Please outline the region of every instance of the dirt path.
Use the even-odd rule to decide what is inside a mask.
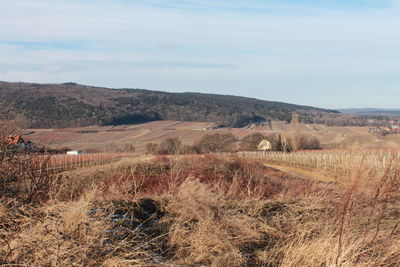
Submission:
[[[129,137],[129,139],[135,139],[135,138],[143,136],[148,134],[152,131],[149,129],[143,129],[145,130],[141,130],[141,133],[137,135]]]
[[[324,182],[329,182],[338,183],[337,179],[331,178],[318,173],[290,166],[277,165],[266,163],[264,163],[264,166],[279,170],[280,171],[288,174],[292,176],[296,176],[302,178],[314,180]]]

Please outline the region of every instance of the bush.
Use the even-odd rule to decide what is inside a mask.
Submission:
[[[178,138],[166,138],[158,147],[158,154],[171,155],[173,155],[180,154],[181,150],[182,143],[181,142]]]
[[[320,142],[318,138],[314,136],[300,135],[296,135],[298,136],[290,137],[286,136],[286,137],[280,139],[281,147],[281,151],[290,152],[298,150],[317,150],[321,149],[321,147]],[[293,143],[296,143],[296,146],[293,145]],[[294,142],[293,140],[294,137]]]
[[[256,133],[245,136],[241,141],[240,148],[240,149],[246,151],[256,151],[258,150],[258,146],[262,140],[267,140],[270,142],[272,146],[271,150],[274,151],[282,151],[283,149],[282,141],[281,139],[281,135],[272,134],[272,135],[267,136],[260,133]]]
[[[297,138],[298,149],[301,150],[317,150],[321,149],[321,147],[319,139],[313,136],[309,137],[305,136],[306,135],[302,135]]]
[[[197,146],[185,145],[182,149],[181,153],[184,154],[200,154],[200,150]]]
[[[185,150],[190,151],[189,147],[191,148],[190,146],[186,146],[182,149],[182,144],[180,140],[177,138],[167,138],[159,144],[152,143],[148,143],[146,146],[146,152],[152,154],[169,155],[173,155],[182,154]]]
[[[156,154],[158,151],[158,144],[152,143],[147,143],[146,146],[146,152],[150,154]]]
[[[33,203],[35,204],[47,201],[59,185],[59,177],[45,168],[46,164],[52,155],[47,155],[37,154],[18,146],[10,146],[5,140],[11,135],[18,133],[18,130],[12,126],[15,122],[0,119],[0,200],[9,199],[14,199],[18,202]]]
[[[311,137],[308,141],[308,149],[318,150],[321,149],[321,145],[319,139],[316,137]]]
[[[133,153],[136,151],[136,147],[132,144],[126,144],[125,143],[124,148],[122,152]]]
[[[260,133],[255,133],[246,136],[242,139],[240,145],[240,149],[246,151],[256,151],[258,150],[258,146],[262,140],[265,140],[266,138],[267,137]]]
[[[226,134],[216,133],[214,134],[208,134],[203,137],[196,145],[196,146],[202,153],[219,152],[227,152],[234,151],[236,147],[235,142],[236,142],[236,138],[230,133]]]

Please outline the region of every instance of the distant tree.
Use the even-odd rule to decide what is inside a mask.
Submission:
[[[209,134],[204,136],[196,145],[198,148],[202,153],[217,152],[227,152],[232,151],[236,148],[235,147],[236,138],[230,133],[226,134],[217,133],[213,134]]]
[[[296,136],[297,146],[297,150],[317,150],[321,149],[321,145],[319,139],[316,137],[312,136],[308,136],[303,134],[304,135],[298,135]],[[289,136],[285,135],[282,139],[282,151],[289,152],[295,151],[293,148],[293,141],[291,136]]]
[[[180,154],[181,150],[181,145],[182,147],[181,141],[177,138],[166,138],[158,147],[158,152],[159,154],[172,155]]]
[[[246,151],[254,151],[258,150],[258,146],[262,140],[268,139],[267,138],[267,137],[260,133],[254,133],[246,136],[241,140],[240,145],[240,149]]]
[[[301,148],[300,147],[301,137],[300,136],[300,123],[298,114],[296,112],[292,112],[292,117],[290,125],[291,131],[291,140],[292,150],[294,151],[296,151]]]
[[[124,152],[130,153],[134,153],[136,151],[136,147],[132,144],[125,144],[124,147]]]
[[[281,135],[281,147],[282,151],[287,152],[291,152],[292,150],[292,142],[291,137],[286,134],[285,133],[282,137]]]
[[[194,146],[189,145],[185,145],[185,147],[184,145],[181,151],[182,154],[198,154],[202,152],[200,150],[197,146],[193,145]]]
[[[318,150],[322,148],[320,143],[319,139],[315,137],[311,137],[308,141],[308,148],[314,150]]]
[[[303,135],[299,136],[298,137],[298,149],[301,150],[317,150],[321,149],[321,147],[319,139],[313,136],[310,137]]]
[[[270,141],[272,146],[272,150],[275,151],[283,151],[283,146],[281,134],[274,134],[267,136],[267,138],[266,139]]]
[[[112,142],[113,143],[106,144],[106,152],[110,153],[111,152],[117,152],[119,148],[118,147],[116,143]]]
[[[241,150],[250,151],[254,151],[258,150],[258,145],[264,140],[268,140],[271,144],[272,148],[270,149],[273,151],[283,151],[283,147],[281,135],[279,134],[275,134],[269,135],[267,136],[260,133],[254,133],[244,137],[241,141],[240,148]]]
[[[146,152],[152,154],[156,154],[158,151],[158,144],[152,143],[147,143],[146,146]]]

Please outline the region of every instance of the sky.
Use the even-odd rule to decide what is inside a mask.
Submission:
[[[0,0],[0,81],[52,83],[74,82],[82,84],[115,88],[139,88],[175,92],[198,92],[236,95],[328,108],[400,108],[400,1],[392,0],[188,0]]]

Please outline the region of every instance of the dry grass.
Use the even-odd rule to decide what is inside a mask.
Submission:
[[[240,154],[246,158],[250,158],[261,159],[265,162],[283,166],[289,166],[311,171],[314,173],[323,175],[332,178],[339,182],[346,182],[361,169],[371,178],[375,178],[383,174],[386,169],[390,166],[399,164],[400,160],[400,150],[335,150],[333,151],[303,151],[291,153],[275,152],[244,152]]]
[[[29,217],[23,217],[19,223],[21,224],[21,230],[15,235],[10,243],[12,252],[6,261],[22,264],[33,265],[38,263],[46,265],[57,266],[64,265],[87,265],[91,263],[91,255],[95,253],[100,252],[99,247],[101,243],[102,233],[106,227],[100,222],[91,222],[88,213],[88,203],[81,201],[74,203],[59,203],[53,206],[49,205],[37,210],[41,219],[37,221]]]
[[[322,173],[338,170],[342,179],[349,167],[354,166],[345,183],[333,183],[296,177],[264,166],[265,157],[259,159],[230,156],[200,156],[158,157],[151,161],[121,163],[111,168],[97,171],[87,176],[74,176],[73,172],[61,180],[62,186],[49,187],[54,191],[46,202],[30,203],[8,197],[2,197],[0,203],[0,263],[55,266],[156,266],[173,264],[215,266],[400,266],[399,242],[400,238],[399,220],[400,188],[400,167],[393,162],[383,163],[381,154],[364,156],[363,162],[380,158],[379,164],[371,166],[376,170],[355,168],[359,160],[355,154],[351,164],[346,161],[348,154],[312,154],[299,153],[289,155],[274,154],[267,161],[282,165],[290,162],[290,166],[312,170],[315,165],[327,167],[317,169]]]
[[[242,214],[236,210],[228,207],[229,202],[223,199],[220,195],[210,192],[205,185],[196,180],[187,180],[180,187],[177,194],[166,207],[166,210],[171,213],[171,217],[166,220],[171,220],[171,225],[169,233],[170,245],[176,261],[183,264],[209,264],[215,266],[243,266],[247,261],[245,251],[250,250],[263,239],[262,233],[258,226],[258,221],[246,214]]]

